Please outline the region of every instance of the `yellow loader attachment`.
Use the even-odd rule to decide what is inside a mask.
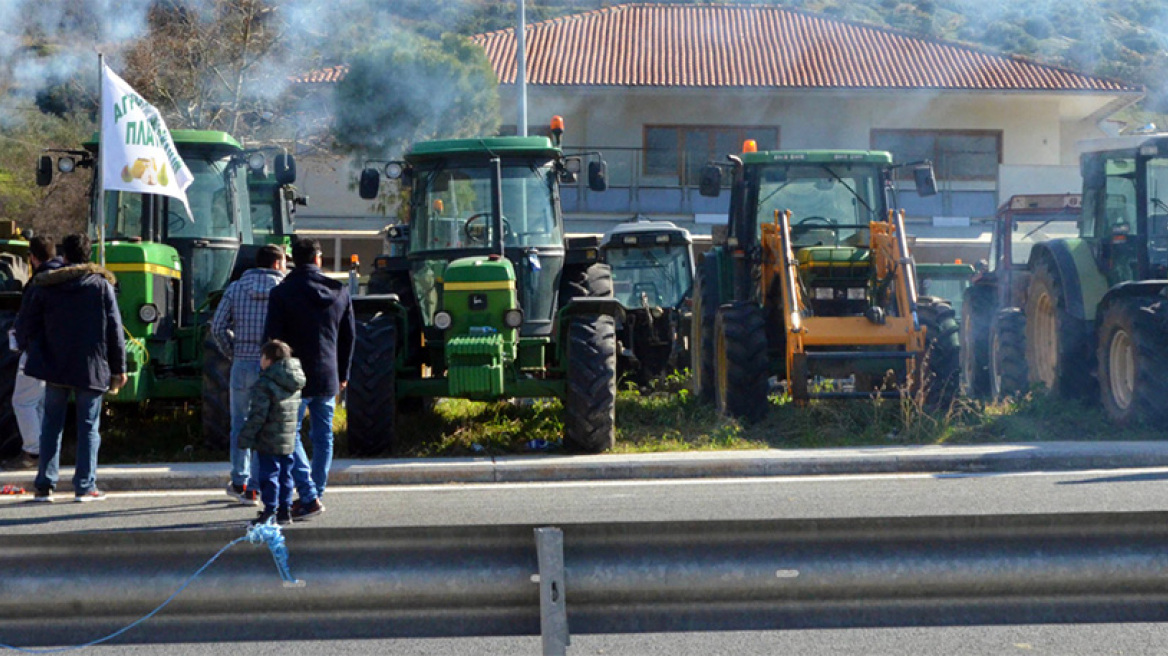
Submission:
[[[790,211],[776,211],[773,223],[761,225],[762,267],[762,299],[773,298],[770,287],[779,284],[785,333],[786,375],[791,395],[798,403],[813,398],[868,398],[874,395],[894,397],[899,395],[901,387],[911,381],[925,351],[925,330],[918,322],[916,310],[917,296],[913,261],[909,254],[903,227],[903,213],[889,212],[889,221],[870,221],[870,251],[863,257],[846,262],[844,266],[872,267],[867,292],[869,300],[875,297],[874,288],[892,286],[892,307],[873,306],[862,316],[814,316],[800,269],[810,270],[818,265],[841,266],[841,262],[817,262],[817,255],[830,256],[833,249],[823,248],[802,249],[797,259],[792,242]],[[904,370],[904,378],[891,388],[883,384],[864,390],[857,383],[849,390],[835,384],[814,384],[809,382],[819,368],[837,372],[862,368],[865,363],[870,371],[886,362],[890,365],[881,374],[891,370]]]

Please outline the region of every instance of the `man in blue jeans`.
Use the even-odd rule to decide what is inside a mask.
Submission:
[[[247,417],[250,390],[259,377],[261,350],[270,293],[283,279],[286,268],[286,257],[283,249],[275,245],[265,245],[256,254],[255,267],[244,272],[240,279],[228,286],[216,310],[211,326],[211,334],[222,352],[232,360],[230,379],[230,408],[231,412],[230,445],[231,479],[227,487],[227,494],[248,505],[258,505],[259,486],[253,479],[253,473],[257,471],[257,459],[251,450],[238,448],[238,438]]]
[[[88,262],[91,248],[89,238],[82,233],[66,236],[61,248],[66,266],[36,275],[31,282],[32,290],[22,305],[16,324],[16,339],[20,349],[27,352],[26,374],[46,382],[44,407],[34,501],[51,502],[58,479],[60,446],[69,397],[76,397],[77,449],[73,487],[75,500],[79,502],[102,500],[106,495],[96,487],[97,456],[100,444],[99,426],[102,397],[107,390],[117,392],[126,382],[123,328],[113,286],[115,276],[103,268]]]
[[[355,325],[350,296],[345,285],[324,275],[320,269],[322,262],[320,244],[314,239],[300,238],[292,246],[293,270],[270,293],[265,339],[278,339],[292,347],[292,355],[300,360],[307,379],[302,395],[294,456],[293,477],[300,496],[291,513],[293,519],[305,519],[323,512],[324,506],[320,499],[326,487],[333,454],[332,423],[336,397],[346,386],[354,347]],[[300,425],[307,411],[310,421],[310,436],[313,450],[311,465],[299,436]]]

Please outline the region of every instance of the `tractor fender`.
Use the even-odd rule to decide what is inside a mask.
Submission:
[[[567,318],[580,315],[601,315],[613,317],[619,324],[625,320],[625,309],[616,299],[609,297],[576,297],[561,309],[558,315],[560,324],[565,324]]]
[[[1108,292],[1109,286],[1105,276],[1100,270],[1088,241],[1080,239],[1058,239],[1038,244],[1033,247],[1029,260],[1029,267],[1032,271],[1039,258],[1047,257],[1052,262],[1061,282],[1064,298],[1066,312],[1073,318],[1087,321],[1095,321],[1098,306]]]
[[[409,327],[409,314],[407,309],[401,302],[398,294],[376,294],[372,295],[362,295],[352,297],[353,314],[357,321],[362,321],[370,319],[380,312],[394,316],[397,327],[397,338],[400,353],[403,341]]]
[[[1149,304],[1155,302],[1168,293],[1168,280],[1125,281],[1108,290],[1099,304],[1096,319],[1098,325],[1106,314],[1106,309],[1112,304],[1121,299],[1138,297],[1146,299]]]

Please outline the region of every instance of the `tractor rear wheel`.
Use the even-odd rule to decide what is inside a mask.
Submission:
[[[20,354],[9,349],[6,343],[0,350],[0,459],[7,459],[18,455],[22,448],[22,438],[12,405],[12,399]],[[16,312],[3,310],[0,314],[0,337],[7,341],[7,331],[13,327],[16,317]]]
[[[960,328],[950,301],[935,297],[921,297],[918,301],[918,317],[921,326],[926,328],[926,346],[923,371],[928,372],[924,381],[926,387],[926,400],[931,405],[946,406],[952,402],[959,388],[960,378]]]
[[[393,315],[382,313],[357,322],[355,346],[348,385],[346,391],[347,433],[349,455],[361,457],[373,456],[391,450],[396,443],[396,376],[397,326]]]
[[[204,333],[203,346],[202,417],[204,443],[211,449],[225,451],[230,448],[231,421],[231,402],[230,398],[232,361],[220,350],[217,342],[211,337],[209,329]]]
[[[996,401],[1009,397],[1017,397],[1027,392],[1029,388],[1028,371],[1026,356],[1027,318],[1019,308],[1004,308],[997,313],[991,326],[989,348],[991,397]]]
[[[1159,323],[1155,314],[1156,307],[1148,307],[1148,299],[1128,298],[1119,300],[1108,307],[1101,323],[1097,356],[1101,399],[1108,416],[1119,425],[1131,425],[1143,420],[1152,421],[1164,419],[1164,400],[1168,393],[1168,379],[1163,375],[1168,364],[1168,335]]]
[[[695,395],[702,400],[713,401],[715,396],[714,367],[714,339],[716,314],[720,303],[717,281],[717,267],[714,259],[704,258],[698,265],[694,285],[693,306],[691,324],[690,353],[690,363]]]
[[[736,302],[719,308],[716,314],[714,336],[715,401],[718,412],[726,416],[739,417],[752,421],[762,418],[766,413],[767,407],[768,359],[765,318],[761,309],[753,302]]]
[[[564,445],[569,450],[590,453],[599,453],[610,449],[615,443],[616,353],[615,321],[609,315],[572,316],[568,326],[566,389],[564,404]]]
[[[966,395],[976,398],[984,398],[990,392],[989,373],[989,339],[990,327],[993,320],[996,288],[986,285],[974,285],[963,290],[963,295],[960,340],[961,386]]]
[[[1066,398],[1083,398],[1089,395],[1093,382],[1088,373],[1092,368],[1093,346],[1090,338],[1092,329],[1086,322],[1075,319],[1067,312],[1062,282],[1050,258],[1042,257],[1036,261],[1028,286],[1026,308],[1026,359],[1031,382],[1043,383],[1050,392]]]

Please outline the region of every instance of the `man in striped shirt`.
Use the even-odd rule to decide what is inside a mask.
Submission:
[[[256,255],[256,268],[247,270],[239,280],[228,286],[217,308],[211,327],[212,336],[224,354],[232,360],[230,388],[231,421],[230,440],[231,480],[227,488],[227,494],[248,505],[258,505],[259,486],[251,478],[256,466],[252,450],[238,448],[238,439],[247,415],[249,394],[260,373],[260,360],[270,291],[283,280],[286,264],[286,256],[283,249],[274,245],[264,245]]]

